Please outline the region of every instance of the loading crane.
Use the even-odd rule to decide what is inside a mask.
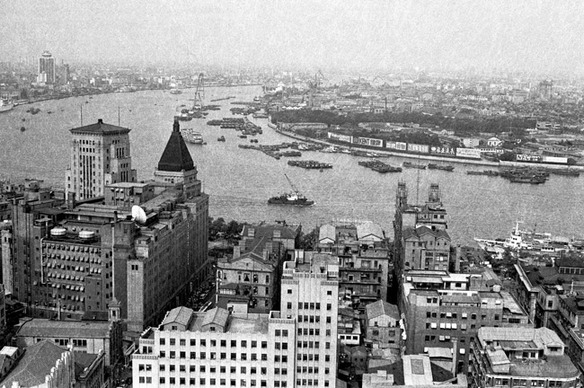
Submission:
[[[299,193],[299,191],[296,187],[292,182],[290,178],[286,175],[288,174],[284,174],[290,185],[294,192],[297,194]]]

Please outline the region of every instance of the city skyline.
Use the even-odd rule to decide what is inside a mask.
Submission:
[[[577,2],[554,3],[549,1],[487,2],[460,1],[408,2],[290,2],[228,1],[217,4],[208,1],[196,2],[159,2],[144,4],[131,1],[120,4],[109,1],[88,4],[31,1],[24,3],[7,3],[0,19],[3,39],[0,48],[5,60],[12,61],[37,57],[45,50],[50,50],[58,62],[123,62],[144,64],[161,63],[251,66],[293,66],[372,70],[406,67],[491,70],[495,69],[532,71],[542,73],[584,73],[582,44],[584,4]]]

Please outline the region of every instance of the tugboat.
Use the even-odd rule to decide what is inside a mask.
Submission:
[[[308,200],[304,195],[300,194],[297,188],[293,184],[288,176],[284,174],[289,183],[293,190],[292,193],[283,194],[279,196],[273,197],[268,200],[268,204],[290,205],[301,206],[309,206],[314,204],[314,201]]]

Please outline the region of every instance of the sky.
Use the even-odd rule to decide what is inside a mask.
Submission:
[[[30,0],[22,1],[0,0],[0,62],[36,58],[45,50],[50,50],[59,62],[124,62],[145,64],[161,62],[292,67],[387,69],[400,67],[437,68],[515,69],[522,71],[584,73],[584,1],[576,0],[547,1],[533,0],[441,0],[415,1],[338,0],[334,1],[270,0],[257,1],[205,0],[172,1],[102,0]]]

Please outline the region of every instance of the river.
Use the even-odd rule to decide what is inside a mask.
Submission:
[[[523,227],[566,237],[584,237],[584,212],[583,207],[584,179],[552,175],[544,185],[513,184],[501,178],[467,175],[466,171],[485,167],[456,164],[454,171],[404,169],[403,173],[383,175],[358,165],[359,158],[350,155],[304,152],[300,159],[312,159],[333,164],[333,168],[322,172],[288,166],[286,157],[276,160],[258,151],[237,148],[239,144],[249,144],[249,139],[240,139],[236,130],[205,125],[208,120],[232,116],[229,110],[232,101],[249,101],[261,93],[261,86],[206,88],[205,102],[222,105],[221,111],[210,111],[207,118],[180,123],[184,127],[201,131],[207,145],[188,145],[205,190],[210,196],[210,216],[249,222],[285,220],[289,223],[301,223],[306,231],[331,220],[370,220],[380,224],[389,236],[393,236],[392,224],[397,183],[401,179],[408,186],[410,203],[421,202],[426,198],[430,183],[439,183],[449,219],[449,232],[454,243],[471,244],[473,237],[506,237],[517,220],[524,221]],[[190,89],[177,96],[164,91],[107,94],[46,101],[17,107],[11,111],[0,114],[0,177],[15,180],[26,178],[42,179],[47,184],[63,187],[69,156],[70,129],[79,126],[82,110],[84,124],[95,123],[100,117],[107,123],[118,124],[118,106],[121,125],[133,129],[130,133],[132,162],[140,180],[150,180],[172,129],[173,117],[178,106],[191,104],[195,89]],[[288,175],[301,192],[316,204],[308,208],[267,205],[268,198],[291,190],[284,174]],[[291,140],[267,127],[267,119],[255,119],[265,132],[258,136],[259,144],[275,144]],[[397,156],[383,160],[393,165],[400,165],[405,159]],[[31,106],[42,109],[36,116],[26,112]],[[209,100],[236,95],[235,99],[213,102]],[[220,135],[225,136],[226,142],[216,141]]]

